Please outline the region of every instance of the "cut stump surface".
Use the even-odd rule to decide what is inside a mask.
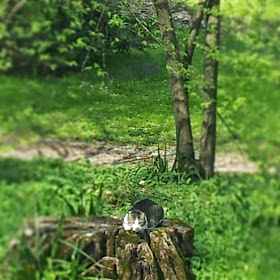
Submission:
[[[25,261],[25,266],[29,269],[28,274],[36,273],[31,271],[29,267],[36,267],[36,260],[32,256],[38,256],[38,250],[43,259],[51,255],[51,256],[57,259],[70,260],[74,252],[79,255],[79,259],[80,263],[86,264],[85,268],[82,274],[87,275],[93,275],[110,279],[137,280],[155,279],[162,280],[187,280],[192,279],[189,269],[189,260],[192,255],[194,230],[193,228],[182,222],[177,220],[165,220],[163,226],[146,233],[144,237],[136,233],[124,231],[121,218],[113,217],[96,216],[89,218],[68,217],[63,219],[55,218],[42,218],[26,220],[18,238],[11,241],[11,245],[7,257],[7,262],[17,262],[19,257],[22,260],[23,247],[27,247],[29,251],[33,251],[29,258],[24,257]]]

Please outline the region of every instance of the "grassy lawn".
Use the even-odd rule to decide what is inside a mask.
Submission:
[[[0,75],[0,139],[3,144],[0,150],[6,150],[18,144],[25,145],[39,140],[45,137],[68,138],[80,139],[88,141],[94,138],[109,141],[142,144],[147,145],[167,142],[173,146],[175,136],[173,111],[168,79],[164,64],[164,58],[161,52],[151,53],[135,53],[108,58],[108,76],[105,80],[99,79],[90,72],[73,74],[60,78],[51,77],[37,78]],[[280,134],[279,122],[275,121],[280,118],[280,101],[278,97],[279,81],[277,77],[277,62],[265,68],[266,57],[254,59],[254,63],[249,59],[245,60],[241,57],[236,65],[230,64],[230,57],[234,55],[233,50],[227,50],[220,65],[218,110],[226,122],[227,126],[218,118],[218,151],[224,151],[229,147],[234,150],[238,147],[246,148],[253,159],[263,161],[275,163],[279,160]],[[199,145],[201,106],[201,95],[196,87],[200,82],[199,72],[195,77],[190,89],[191,114],[195,145]],[[239,137],[233,141],[232,135],[228,130],[227,125]],[[201,59],[199,52],[196,58],[196,65]]]
[[[158,74],[161,68],[157,62],[152,62],[142,54],[140,58],[136,56],[131,62],[127,56],[122,58],[127,62],[120,65],[113,62],[110,69],[112,73],[107,81],[100,81],[90,73],[80,74],[74,74],[60,79],[56,78],[36,79],[0,76],[1,87],[1,138],[5,140],[7,136],[11,139],[13,134],[21,143],[34,141],[47,136],[54,136],[60,138],[77,138],[88,140],[92,138],[122,142],[130,142],[147,144],[174,138],[172,107],[166,73]],[[149,67],[154,67],[155,73],[138,76],[139,67],[146,67],[150,71]],[[146,59],[143,63],[140,59]]]

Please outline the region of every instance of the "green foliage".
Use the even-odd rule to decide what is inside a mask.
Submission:
[[[278,42],[279,32],[279,18],[275,17],[275,13],[279,13],[279,6],[275,0],[268,1],[252,0],[246,2],[237,0],[235,1],[223,1],[222,6],[222,13],[224,17],[222,24],[223,34],[221,41],[222,46],[220,62],[219,87],[219,110],[241,142],[249,151],[253,158],[260,158],[265,162],[274,165],[280,158],[274,155],[279,154],[279,123],[275,120],[279,118],[278,101],[278,92],[280,77],[279,66],[279,58],[280,50]],[[224,131],[225,138],[228,134]]]
[[[217,176],[209,181],[190,184],[185,180],[174,180],[174,172],[166,172],[160,177],[154,173],[154,166],[125,166],[103,167],[93,166],[87,163],[68,163],[58,160],[39,160],[29,162],[9,159],[2,159],[0,163],[1,195],[3,202],[0,206],[1,223],[0,234],[0,251],[2,260],[9,240],[19,228],[24,218],[36,215],[48,215],[65,216],[73,214],[71,208],[66,205],[57,194],[58,190],[65,194],[75,209],[78,209],[80,202],[80,191],[93,196],[93,201],[99,203],[99,213],[107,215],[123,215],[131,206],[133,202],[144,197],[148,197],[162,204],[167,218],[179,218],[195,227],[195,246],[194,255],[191,261],[193,273],[200,279],[260,279],[269,275],[270,279],[279,279],[279,269],[278,257],[280,240],[279,229],[280,213],[279,202],[280,186],[277,178],[272,177],[268,178],[260,174],[239,176]],[[82,252],[74,247],[72,259],[67,261],[58,261],[55,257],[55,251],[48,259],[40,260],[40,256],[32,256],[38,260],[38,270],[43,275],[41,279],[50,279],[51,275],[56,275],[57,279],[75,279],[83,268],[78,262]],[[13,266],[10,273],[15,273],[20,267]],[[98,197],[101,183],[103,191],[102,196]],[[12,276],[4,279],[19,279]],[[23,247],[26,256],[27,249]],[[57,242],[61,242],[58,235]]]
[[[103,190],[103,182],[98,183],[99,187],[94,191],[96,187],[97,183],[95,183],[95,188],[86,186],[79,188],[72,186],[66,186],[63,188],[58,188],[56,193],[68,207],[69,211],[72,216],[84,216],[100,214]]]
[[[93,69],[94,64],[104,69],[106,66],[105,55],[114,52],[120,52],[128,50],[131,46],[138,48],[143,48],[142,41],[147,45],[147,41],[151,41],[149,34],[143,32],[140,34],[143,25],[133,16],[133,12],[128,12],[126,6],[114,1],[88,0],[71,1],[65,0],[57,0],[53,1],[47,0],[34,0],[17,3],[14,1],[6,1],[0,13],[0,29],[1,33],[0,42],[1,49],[0,56],[0,70],[10,70],[26,72],[31,72],[37,74],[45,74],[54,71],[61,74],[66,70],[72,68],[80,71]],[[153,19],[148,19],[144,27],[152,30],[155,26]],[[137,32],[138,36],[134,35]]]
[[[163,157],[161,154],[159,144],[158,146],[158,150],[157,155],[153,160],[154,169],[156,174],[159,175],[162,173],[168,172],[169,166],[168,168],[167,151],[167,146],[165,142],[164,148],[164,152]]]
[[[96,261],[80,248],[79,244],[73,244],[61,239],[62,228],[61,227],[63,219],[62,218],[58,227],[52,247],[49,253],[46,253],[46,247],[38,232],[36,232],[35,243],[34,247],[32,247],[25,241],[24,236],[20,236],[18,241],[19,243],[18,251],[14,253],[13,259],[4,275],[13,279],[22,280],[28,279],[31,280],[37,280],[42,279],[46,280],[57,279],[61,280],[72,279],[93,279],[89,277],[83,277],[82,275],[88,266],[88,262],[94,263]],[[62,246],[71,248],[71,255],[69,259],[63,259],[58,257],[59,249]],[[31,262],[33,265],[29,266]]]

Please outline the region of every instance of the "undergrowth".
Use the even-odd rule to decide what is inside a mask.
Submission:
[[[280,279],[278,254],[280,247],[280,230],[279,226],[280,216],[279,200],[280,196],[280,187],[277,178],[266,176],[262,174],[235,176],[228,176],[218,175],[209,181],[191,183],[170,171],[156,172],[154,165],[112,166],[108,167],[94,166],[86,162],[82,163],[66,163],[60,160],[46,160],[40,159],[27,162],[14,159],[1,159],[0,164],[1,191],[0,217],[1,221],[0,234],[0,258],[3,260],[10,239],[20,227],[24,218],[41,215],[60,216],[78,215],[83,216],[97,214],[122,216],[136,200],[147,197],[162,204],[167,218],[178,218],[195,227],[195,247],[191,265],[193,274],[199,279]],[[48,257],[47,265],[41,267],[37,279],[87,279],[80,276],[74,277],[81,269],[74,255],[70,262],[59,263],[54,259]],[[15,278],[15,269],[10,268],[10,274],[6,280],[28,280],[25,278]]]

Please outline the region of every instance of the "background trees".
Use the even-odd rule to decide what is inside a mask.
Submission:
[[[209,14],[207,15],[206,28],[205,49],[206,55],[204,63],[204,100],[202,118],[202,125],[200,154],[199,159],[204,172],[204,178],[211,178],[214,174],[215,153],[216,147],[216,114],[217,110],[218,66],[219,49],[220,27],[220,0],[209,0],[208,3]]]
[[[112,53],[127,51],[132,46],[135,48],[141,48],[142,41],[148,36],[144,33],[135,34],[138,23],[133,16],[130,15],[121,1],[80,0],[80,1],[57,0],[53,1],[45,0],[33,1],[5,1],[0,12],[1,42],[0,69],[5,70],[30,72],[41,74],[45,74],[53,72],[62,74],[71,69],[77,71],[90,70],[96,68],[100,70],[99,74],[102,74],[100,67],[104,70],[105,64],[105,55]],[[148,26],[153,23],[147,19],[144,24]]]

